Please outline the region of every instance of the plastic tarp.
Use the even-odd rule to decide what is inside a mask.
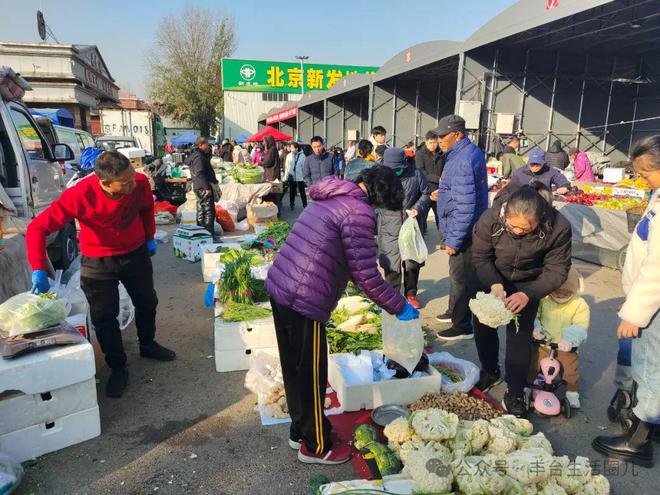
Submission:
[[[74,128],[74,118],[72,114],[65,109],[42,108],[40,109],[31,108],[30,111],[32,115],[36,116],[40,116],[48,118],[54,124]]]
[[[247,141],[249,137],[249,136],[242,134],[233,139],[238,143],[243,143]]]
[[[573,256],[588,261],[604,266],[621,269],[622,257],[618,255],[627,248],[631,235],[628,231],[628,223],[626,211],[611,210],[604,208],[558,202],[553,204],[570,223],[572,228],[572,234]]]
[[[177,146],[182,145],[193,144],[197,141],[198,135],[192,132],[188,132],[174,137],[170,140],[170,144]]]
[[[262,129],[248,138],[246,142],[259,142],[263,141],[266,136],[272,136],[275,141],[289,141],[293,139],[292,136],[282,133],[273,127],[271,126],[267,126]]]

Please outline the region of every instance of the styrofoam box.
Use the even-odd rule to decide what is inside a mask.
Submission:
[[[277,341],[273,319],[270,317],[265,319],[252,322],[226,322],[220,318],[215,318],[214,330],[215,350],[242,350],[254,348],[277,347]]]
[[[405,406],[417,400],[425,393],[435,393],[441,391],[441,374],[433,367],[429,366],[429,376],[416,378],[394,379],[364,384],[347,385],[344,381],[340,366],[335,362],[335,357],[342,354],[329,355],[328,362],[328,375],[329,383],[336,392],[339,401],[345,411],[358,411],[364,409],[369,410],[382,405],[392,404]]]
[[[97,407],[97,400],[96,383],[94,377],[82,382],[46,392],[33,394],[26,394],[19,392],[6,392],[0,395],[0,436],[13,431],[23,429],[31,426],[54,421],[59,418],[81,411]]]
[[[201,262],[203,278],[204,282],[211,282],[212,278],[216,273],[217,268],[216,266],[222,253],[215,253],[214,251],[219,247],[223,247],[240,249],[240,243],[214,243],[212,244],[205,244],[200,246],[201,256]]]
[[[276,348],[262,348],[254,349],[232,350],[215,350],[216,371],[219,372],[242,371],[249,369],[250,365],[251,356],[253,352],[261,351],[271,353],[278,353],[278,349]]]
[[[0,393],[10,390],[14,390],[29,394],[35,394],[47,392],[85,381],[95,376],[95,367],[94,352],[90,343],[86,342],[79,344],[45,349],[9,360],[0,358]]]
[[[93,438],[101,434],[99,409],[97,405],[91,408],[58,418],[53,421],[39,424],[5,434],[0,436],[0,451],[17,461],[21,462],[38,457]]]

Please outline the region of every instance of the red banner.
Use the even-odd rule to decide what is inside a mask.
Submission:
[[[266,120],[266,124],[268,125],[293,118],[297,117],[297,105],[287,108],[267,117]]]

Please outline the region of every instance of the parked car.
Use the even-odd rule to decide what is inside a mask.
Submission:
[[[9,91],[0,91],[0,142],[0,183],[16,208],[19,216],[29,219],[33,218],[61,195],[65,185],[62,171],[64,163],[74,159],[74,153],[69,145],[57,142],[51,144],[46,138],[41,128],[31,115],[29,110],[20,100],[21,96],[8,97]],[[56,268],[66,269],[79,253],[75,223],[71,222],[47,239],[47,246],[49,257]],[[0,85],[10,86],[13,94],[17,93],[16,86],[26,90],[31,90],[29,83],[9,69],[5,69],[5,73],[0,73]]]
[[[121,148],[143,148],[137,138],[133,136],[101,136],[96,138],[95,145],[107,151],[114,151]]]

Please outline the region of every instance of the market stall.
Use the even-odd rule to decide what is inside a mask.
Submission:
[[[648,185],[642,180],[625,179],[615,184],[599,182],[590,183],[574,182],[568,194],[555,196],[554,205],[572,225],[572,256],[599,265],[622,270],[632,229],[646,207],[649,194]],[[489,198],[490,204],[501,189],[507,184],[489,175]]]

